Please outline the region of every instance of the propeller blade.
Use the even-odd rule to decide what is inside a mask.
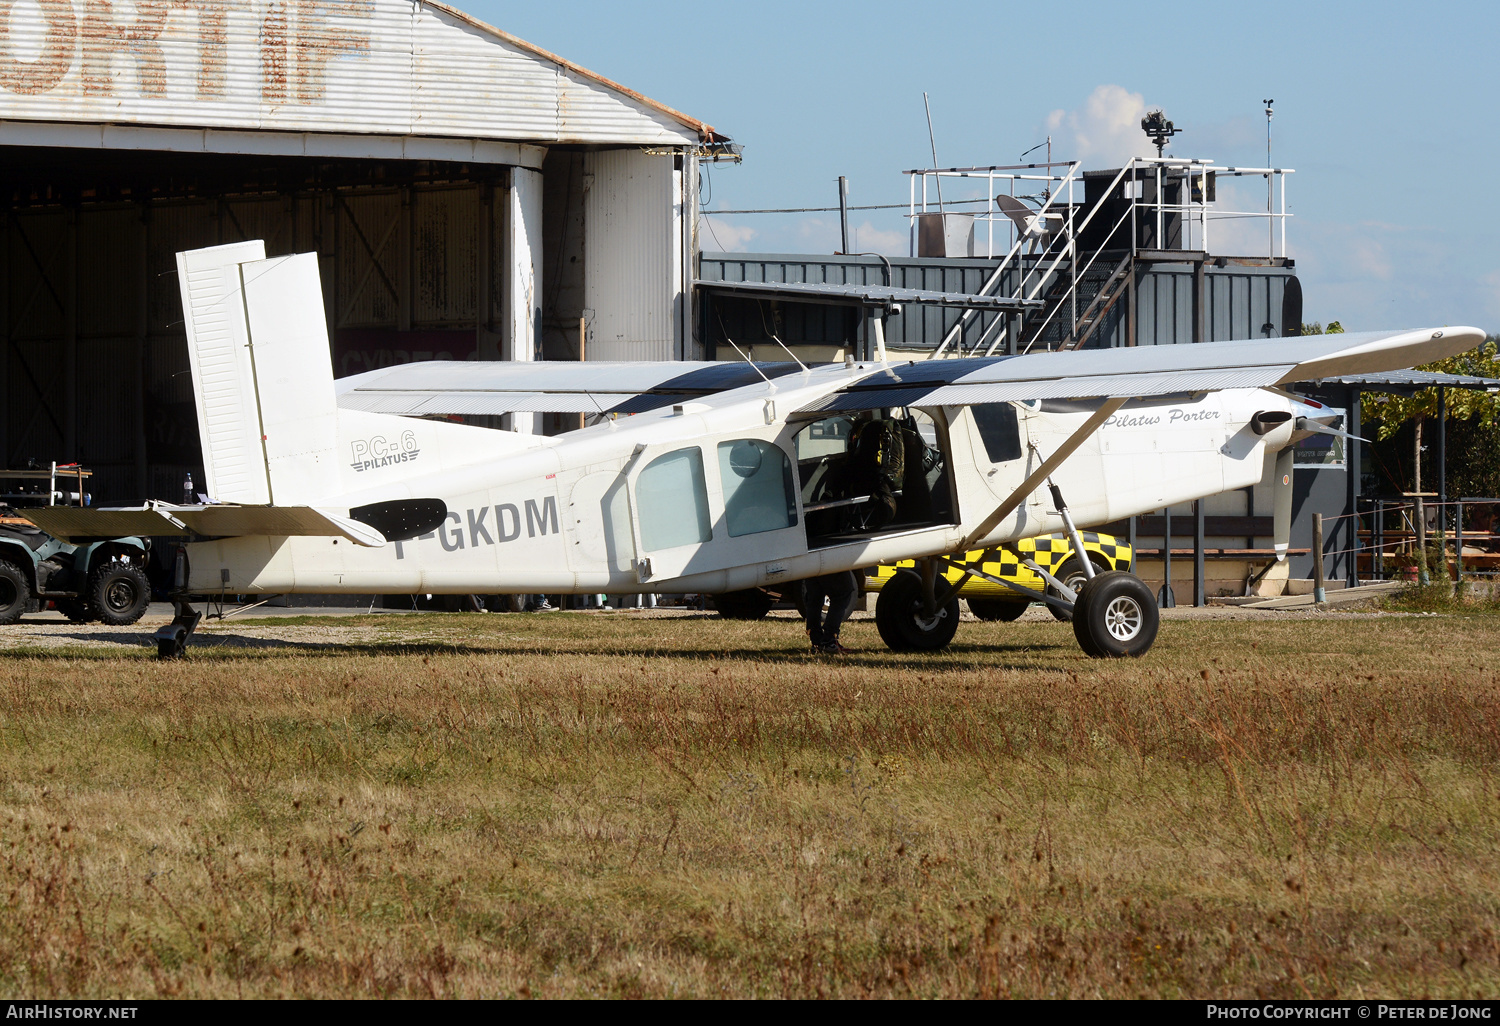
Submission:
[[[1273,517],[1274,545],[1278,561],[1285,561],[1289,549],[1292,515],[1293,488],[1292,490],[1294,448],[1288,447],[1279,451],[1275,463],[1273,486]]]
[[[1333,428],[1306,417],[1297,418],[1295,427],[1296,431],[1308,431],[1372,444],[1370,440]]]

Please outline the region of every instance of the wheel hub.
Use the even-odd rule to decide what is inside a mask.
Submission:
[[[1122,642],[1127,642],[1135,638],[1142,629],[1144,617],[1141,607],[1135,599],[1127,596],[1117,596],[1108,603],[1104,612],[1105,627],[1113,637]]]
[[[112,582],[106,590],[105,599],[110,609],[115,612],[122,612],[130,608],[135,600],[134,588],[125,580]]]

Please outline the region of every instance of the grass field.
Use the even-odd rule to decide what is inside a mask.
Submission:
[[[814,662],[795,623],[563,614],[342,619],[369,639],[357,644],[306,643],[253,649],[199,647],[182,663],[80,650],[12,651],[0,656],[0,994],[7,996],[1286,996],[1500,995],[1500,659],[1500,616],[1488,614],[1166,622],[1155,650],[1141,661],[1101,663],[1081,657],[1065,624],[967,624],[943,655],[890,655],[867,622],[846,629],[854,657]]]

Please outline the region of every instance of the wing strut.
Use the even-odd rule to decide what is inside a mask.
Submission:
[[[972,549],[1049,477],[1072,453],[1127,401],[1129,397],[1111,397],[1016,489],[957,547],[955,551],[966,552]]]

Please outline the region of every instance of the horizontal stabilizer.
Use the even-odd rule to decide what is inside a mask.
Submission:
[[[252,536],[300,537],[341,537],[362,546],[381,547],[387,540],[378,530],[350,518],[303,506],[279,507],[220,504],[197,506],[180,506],[154,502],[138,508],[89,508],[54,506],[16,511],[45,532],[70,543],[84,539],[141,536],[210,538]]]

